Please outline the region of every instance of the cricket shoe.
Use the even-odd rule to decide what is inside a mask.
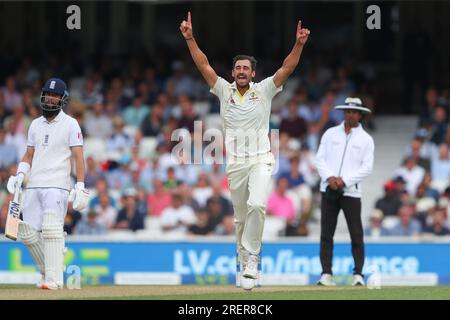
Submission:
[[[322,274],[318,282],[317,281],[317,285],[322,286],[336,286],[336,283],[335,283],[332,275],[330,274]]]
[[[256,255],[250,254],[248,258],[247,262],[243,271],[243,277],[253,279],[257,279],[258,273],[258,255]]]
[[[365,282],[363,277],[361,275],[357,274],[356,273],[353,277],[353,280],[352,285],[355,286],[365,286]]]
[[[256,280],[254,279],[242,276],[241,275],[241,279],[240,284],[242,288],[246,291],[251,291],[255,286]]]
[[[51,281],[47,281],[42,284],[41,289],[48,290],[54,290],[63,289],[63,286],[60,284],[55,283],[57,282]]]

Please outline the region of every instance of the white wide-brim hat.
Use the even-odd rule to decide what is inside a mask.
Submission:
[[[361,100],[362,99],[349,97],[345,99],[345,101],[344,105],[341,105],[335,106],[335,109],[345,110],[348,109],[357,110],[361,111],[365,113],[371,113],[371,110],[368,108],[363,106]]]

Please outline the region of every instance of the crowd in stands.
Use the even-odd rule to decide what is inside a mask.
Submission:
[[[376,201],[375,208],[370,219],[370,224],[366,230],[368,235],[383,236],[387,235],[404,236],[416,236],[422,234],[430,234],[439,236],[450,235],[450,218],[448,214],[450,207],[450,156],[449,152],[450,140],[449,112],[450,108],[450,90],[438,90],[431,86],[425,93],[425,103],[421,109],[419,115],[418,127],[410,143],[405,150],[401,165],[393,173],[393,178],[384,184],[384,195]]]
[[[80,75],[67,76],[70,93],[70,102],[65,112],[76,118],[82,129],[85,143],[86,173],[85,183],[91,195],[90,207],[84,212],[75,212],[70,205],[65,221],[65,229],[68,234],[85,235],[101,235],[117,230],[146,230],[151,220],[156,221],[161,235],[234,235],[233,208],[231,204],[224,164],[215,161],[190,164],[182,154],[175,164],[172,152],[177,142],[171,140],[171,133],[178,128],[184,128],[193,134],[196,121],[202,121],[201,128],[215,127],[220,122],[218,102],[189,62],[173,61],[169,72],[161,73],[151,65],[131,59],[122,61],[116,69],[106,62],[97,68],[91,65]],[[274,101],[270,127],[279,130],[279,138],[274,149],[277,164],[271,193],[267,205],[267,218],[282,222],[281,236],[310,236],[309,223],[319,218],[315,214],[318,203],[318,186],[319,178],[314,166],[314,157],[323,131],[343,121],[343,112],[332,108],[337,104],[343,103],[347,96],[359,96],[369,108],[374,109],[376,96],[370,83],[371,74],[348,63],[333,67],[317,63],[308,63],[300,76],[292,78]],[[397,234],[407,235],[427,231],[437,234],[446,234],[448,225],[447,208],[450,203],[450,190],[448,186],[450,167],[448,148],[450,141],[450,129],[447,134],[448,91],[438,92],[431,88],[427,94],[427,104],[421,115],[420,128],[407,151],[404,164],[395,173],[395,179],[385,184],[386,195],[377,202],[368,232],[384,235]],[[56,67],[46,69],[26,57],[16,70],[3,79],[0,85],[0,231],[3,230],[10,195],[6,191],[6,183],[25,151],[27,131],[32,120],[40,115],[39,98],[44,81],[50,75],[55,75]],[[383,219],[391,216],[399,216],[399,224],[388,230]],[[375,130],[372,118],[366,118],[363,125],[370,130]],[[208,145],[204,142],[199,142],[202,150]]]

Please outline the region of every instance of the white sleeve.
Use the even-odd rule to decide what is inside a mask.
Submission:
[[[323,135],[321,139],[320,143],[316,156],[316,167],[319,174],[322,180],[322,181],[326,181],[329,177],[333,176],[333,175],[332,171],[328,168],[328,166],[326,162],[326,153],[328,141],[328,132],[330,131],[326,131]]]
[[[283,90],[283,85],[277,88],[274,83],[273,78],[275,76],[272,76],[265,79],[259,83],[260,91],[264,93],[269,99],[272,99],[275,95]]]
[[[214,86],[210,90],[210,92],[217,96],[219,99],[220,100],[222,101],[224,95],[226,91],[226,90],[230,84],[230,83],[221,77],[218,77],[218,78]]]
[[[34,127],[34,121],[33,121],[30,126],[28,130],[27,142],[27,146],[35,147],[35,134],[33,129]]]
[[[80,126],[76,120],[75,120],[70,123],[69,137],[69,146],[72,147],[79,146],[83,146],[83,137]]]

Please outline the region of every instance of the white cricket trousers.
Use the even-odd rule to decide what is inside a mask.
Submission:
[[[69,191],[56,188],[33,188],[31,189],[25,189],[24,195],[22,212],[23,216],[23,221],[29,224],[37,231],[42,231],[42,227],[44,212],[49,210],[56,213],[62,226],[64,223],[64,219],[67,212]]]
[[[243,257],[249,253],[255,255],[260,253],[265,217],[265,211],[270,189],[271,177],[274,165],[274,156],[270,153],[265,156],[257,159],[247,159],[240,161],[229,162],[227,166],[227,173],[232,202],[234,209],[234,219],[236,228],[237,248],[240,256]]]

